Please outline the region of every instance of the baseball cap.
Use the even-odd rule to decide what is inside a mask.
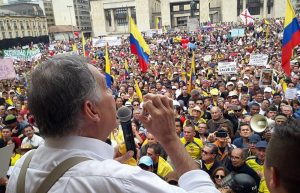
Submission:
[[[238,96],[237,92],[235,91],[230,91],[228,96],[230,97],[237,96]]]
[[[244,76],[243,79],[249,79],[247,80],[251,79],[247,76]]]
[[[256,144],[256,148],[267,148],[268,144],[266,141],[260,141]]]
[[[6,109],[9,110],[15,109],[15,107],[14,106],[10,106]]]
[[[148,166],[148,167],[153,165],[153,161],[152,161],[151,157],[147,156],[142,156],[139,161],[139,165],[142,164],[143,164],[147,166]]]
[[[6,116],[5,120],[5,124],[11,124],[17,122],[17,120],[15,116],[11,114],[10,114]]]
[[[259,143],[257,142],[261,141],[261,137],[257,134],[252,134],[249,138],[249,142],[252,143]]]
[[[130,101],[126,101],[125,106],[128,107],[132,107],[132,105]]]
[[[267,86],[264,90],[264,92],[272,92],[272,88],[268,87]]]
[[[234,83],[232,82],[227,82],[226,87],[230,85],[234,85]]]
[[[212,95],[219,95],[219,93],[218,89],[214,88],[210,91],[211,96]]]
[[[238,79],[236,77],[232,77],[231,79],[230,77],[230,81],[236,81]]]

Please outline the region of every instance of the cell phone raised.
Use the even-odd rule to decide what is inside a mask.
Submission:
[[[224,137],[224,138],[228,136],[228,133],[227,132],[223,130],[220,130],[216,132],[216,137]]]

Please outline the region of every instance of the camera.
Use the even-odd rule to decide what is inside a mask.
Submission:
[[[228,135],[228,133],[227,132],[223,130],[220,130],[216,132],[216,137],[222,137],[226,138]]]

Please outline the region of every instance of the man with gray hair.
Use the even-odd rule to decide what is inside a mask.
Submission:
[[[224,119],[223,116],[221,109],[218,107],[215,106],[210,109],[210,112],[212,119],[207,122],[207,125],[209,133],[212,133],[218,130],[220,126],[220,124],[224,123],[228,123],[232,129],[233,125],[232,124],[228,119]]]
[[[110,89],[106,87],[104,75],[99,72],[97,68],[87,62],[79,56],[73,56],[59,55],[36,67],[32,75],[28,99],[29,107],[34,116],[42,134],[45,138],[45,144],[37,149],[26,154],[18,161],[9,180],[7,191],[11,193],[34,192],[155,192],[218,192],[209,177],[205,172],[197,170],[197,166],[185,150],[175,132],[175,127],[172,100],[165,96],[148,94],[144,98],[143,110],[147,112],[139,118],[143,124],[156,138],[168,153],[179,176],[179,187],[172,186],[162,180],[154,174],[143,170],[139,168],[121,164],[113,159],[113,148],[104,142],[116,126],[116,114],[115,103]]]

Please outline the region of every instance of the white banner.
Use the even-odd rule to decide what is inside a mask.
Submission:
[[[245,35],[245,29],[241,28],[234,28],[236,29],[232,29],[230,30],[232,38],[233,37],[244,37]]]
[[[31,61],[39,58],[40,56],[41,58],[41,54],[39,49],[31,50],[25,49],[27,50],[4,50],[4,58],[11,58],[15,60],[20,60]]]
[[[16,76],[15,70],[13,64],[13,60],[11,59],[8,58],[4,59],[0,59],[0,80],[7,79],[14,79]]]
[[[237,66],[236,62],[219,62],[218,65],[218,74],[220,75],[237,74]]]
[[[249,65],[256,66],[266,66],[268,62],[268,55],[266,54],[251,54],[250,58]]]
[[[93,38],[92,41],[93,47],[102,47],[106,46],[106,44],[107,42],[109,46],[120,46],[122,42],[120,38],[116,37],[102,37],[104,38],[99,39],[101,38]]]

